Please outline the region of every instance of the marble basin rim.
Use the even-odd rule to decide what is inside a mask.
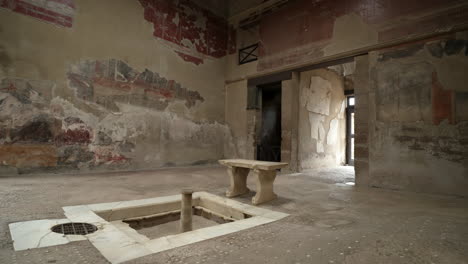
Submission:
[[[207,192],[194,192],[193,197],[193,206],[202,208],[218,215],[235,220],[231,222],[203,228],[188,232],[151,239],[139,234],[133,229],[120,223],[123,220],[161,214],[177,211],[181,209],[181,194],[138,200],[94,204],[63,207],[66,217],[72,222],[83,222],[96,225],[99,230],[85,236],[110,263],[120,263],[143,256],[198,242],[274,222],[288,216],[288,214],[246,204],[227,198],[214,195]]]

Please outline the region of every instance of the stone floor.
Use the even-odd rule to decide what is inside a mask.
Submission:
[[[353,178],[352,167],[314,170],[303,173],[278,176],[275,188],[280,198],[261,207],[289,213],[289,217],[267,225],[133,260],[127,263],[208,263],[217,264],[230,263],[348,263],[468,263],[468,200],[463,198],[399,192],[380,189],[364,189],[341,184]],[[219,167],[194,167],[165,169],[149,172],[105,174],[32,176],[24,176],[12,178],[0,177],[0,263],[108,263],[88,241],[75,242],[66,245],[16,252],[13,249],[7,223],[30,220],[64,218],[62,206],[130,200],[177,194],[181,188],[188,186],[222,196],[229,182],[225,170]],[[235,199],[249,204],[253,193]],[[255,190],[255,180],[249,176],[249,188]]]

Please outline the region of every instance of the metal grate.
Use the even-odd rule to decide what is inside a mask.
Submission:
[[[61,224],[53,226],[51,229],[53,232],[62,234],[67,235],[86,235],[95,232],[98,228],[95,226],[91,224],[87,223],[64,223],[66,224]]]

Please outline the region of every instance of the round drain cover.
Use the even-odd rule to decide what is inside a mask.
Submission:
[[[56,225],[51,228],[52,232],[68,235],[86,235],[94,232],[97,231],[97,227],[91,224],[87,223],[65,223],[63,224]]]

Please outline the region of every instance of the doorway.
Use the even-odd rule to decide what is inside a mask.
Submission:
[[[354,120],[355,104],[355,100],[354,96],[347,96],[346,120],[347,125],[346,138],[347,143],[346,146],[346,156],[347,164],[350,165],[354,165],[354,143],[355,145],[354,139],[355,135],[354,134],[354,126],[355,128]]]
[[[261,124],[257,148],[257,160],[278,162],[281,161],[281,81],[269,84],[258,86],[261,96]]]

